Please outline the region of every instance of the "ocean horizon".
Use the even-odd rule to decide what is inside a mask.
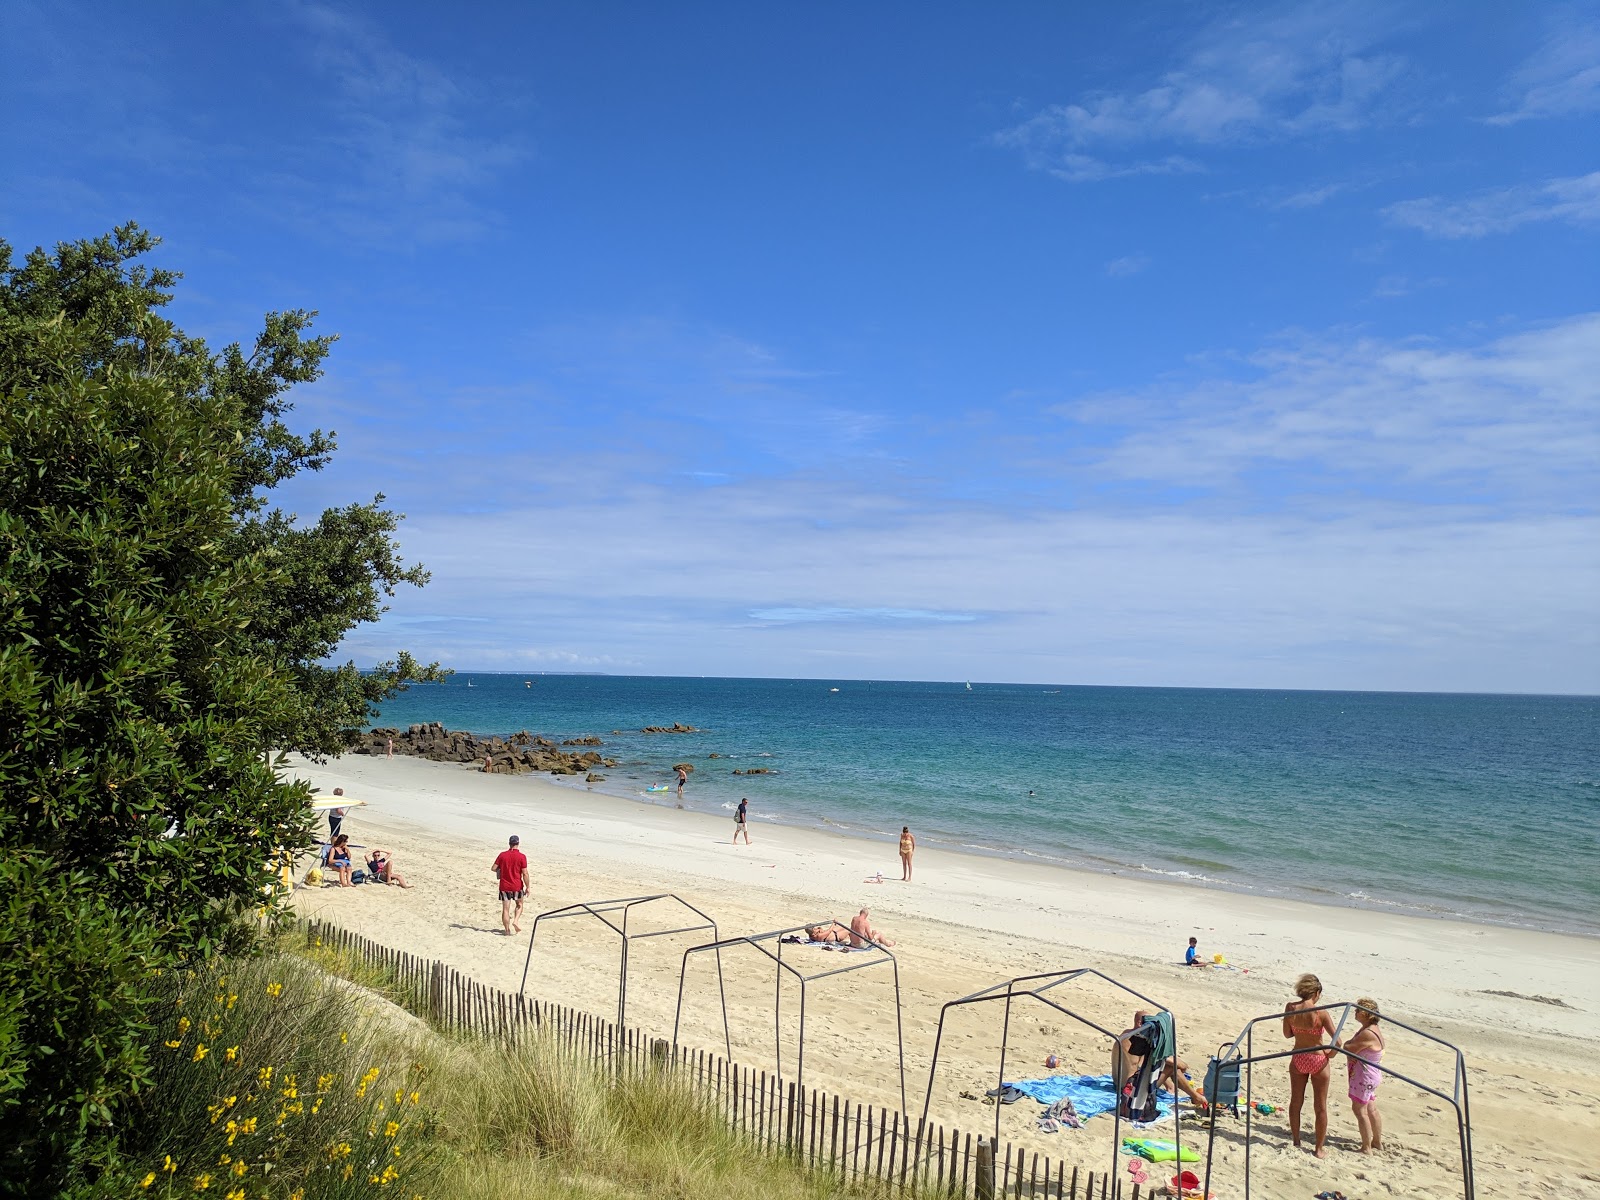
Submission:
[[[373,727],[433,722],[485,736],[527,731],[556,739],[596,735],[619,765],[592,789],[647,803],[675,804],[675,795],[644,790],[670,781],[675,761],[693,764],[685,808],[727,812],[748,795],[754,822],[808,826],[883,842],[909,824],[923,846],[1338,905],[1600,936],[1600,882],[1592,868],[1600,849],[1600,700],[1594,696],[1125,687],[966,682],[665,677],[462,671],[442,684],[419,685],[384,703]],[[643,734],[643,727],[695,725],[693,734]],[[884,870],[897,866],[892,844],[883,845]]]

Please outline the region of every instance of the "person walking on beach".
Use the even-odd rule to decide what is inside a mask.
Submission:
[[[528,864],[526,856],[519,849],[520,837],[511,834],[507,850],[501,852],[494,861],[493,867],[498,879],[498,893],[502,908],[502,924],[505,935],[509,937],[515,932],[520,932],[520,919],[528,886]]]
[[[392,760],[394,743],[392,737],[388,737],[386,740],[386,757]]]
[[[1383,1074],[1379,1068],[1385,1047],[1385,1039],[1379,1027],[1380,1016],[1377,1001],[1364,997],[1357,1001],[1356,1020],[1362,1028],[1343,1046],[1350,1054],[1345,1058],[1348,1071],[1348,1094],[1361,1136],[1360,1153],[1382,1148],[1382,1122],[1375,1096]]]
[[[330,840],[337,837],[341,830],[342,822],[349,809],[345,806],[336,806],[328,810],[328,820],[330,832]],[[336,787],[333,792],[334,797],[342,797],[344,793],[342,788]]]
[[[1294,1052],[1290,1059],[1291,1096],[1288,1113],[1292,1144],[1297,1147],[1301,1146],[1300,1121],[1307,1083],[1312,1087],[1314,1109],[1315,1158],[1324,1158],[1328,1123],[1327,1097],[1331,1073],[1330,1060],[1335,1056],[1339,1044],[1334,1038],[1336,1028],[1328,1010],[1314,1011],[1321,1004],[1322,986],[1316,975],[1308,973],[1298,979],[1295,986],[1296,999],[1286,1004],[1282,1027],[1283,1037],[1294,1040]],[[1326,1031],[1332,1044],[1323,1043],[1323,1035]]]
[[[902,881],[910,881],[912,877],[912,859],[916,845],[915,838],[911,833],[908,826],[903,826],[899,841],[899,853],[903,869]]]
[[[735,832],[733,836],[733,844],[737,844],[740,834],[744,836],[746,845],[750,844],[748,829],[748,798],[741,798],[736,811],[736,820]]]
[[[680,808],[682,806],[683,794],[684,789],[688,776],[686,769],[682,766],[678,766],[676,769],[676,779],[677,799]]]

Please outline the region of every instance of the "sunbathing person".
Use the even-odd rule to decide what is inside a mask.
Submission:
[[[866,945],[868,941],[883,947],[892,947],[894,942],[887,939],[870,925],[869,910],[864,906],[850,923],[851,933],[850,939],[851,945],[859,948]]]
[[[1151,1017],[1151,1013],[1141,1010],[1134,1013],[1134,1025],[1117,1039],[1122,1053],[1119,1057],[1123,1063],[1121,1081],[1125,1088],[1136,1077],[1151,1049],[1149,1042],[1141,1031]],[[1182,1090],[1202,1112],[1207,1111],[1207,1102],[1184,1073],[1189,1068],[1182,1059],[1175,1055],[1165,1059],[1155,1081],[1157,1087],[1173,1093]]]
[[[326,851],[325,858],[326,865],[336,871],[338,878],[338,887],[352,887],[352,865],[348,843],[348,835],[338,834],[333,839]]]
[[[371,878],[386,884],[394,884],[403,888],[411,887],[394,868],[392,856],[385,850],[375,848],[369,851],[367,864]]]
[[[848,944],[851,936],[837,923],[807,926],[805,931],[809,940],[814,943],[831,943]]]

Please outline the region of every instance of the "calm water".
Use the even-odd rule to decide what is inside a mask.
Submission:
[[[621,763],[597,789],[646,800],[645,785],[669,780],[674,761],[694,762],[686,806],[719,811],[749,795],[753,818],[885,836],[909,823],[922,843],[1112,871],[1147,872],[1239,890],[1600,935],[1600,698],[1073,687],[922,683],[475,674],[412,690],[386,704],[377,725],[432,721],[486,735],[527,729],[558,738],[593,733]],[[694,735],[640,735],[638,728],[679,721],[705,730]],[[761,766],[779,773],[755,778],[733,777],[732,769]],[[892,846],[885,846],[882,867],[897,866]]]

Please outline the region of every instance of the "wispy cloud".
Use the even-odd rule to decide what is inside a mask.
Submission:
[[[505,118],[520,108],[514,93],[498,87],[493,100],[438,64],[400,50],[379,28],[350,12],[317,3],[287,7],[284,14],[308,34],[305,44],[309,61],[331,88],[322,146],[338,162],[338,170],[301,177],[292,168],[269,182],[293,219],[348,235],[382,240],[398,235],[428,243],[478,236],[499,224],[499,215],[487,198],[489,186],[526,155],[527,147]]]
[[[1600,447],[1600,314],[1590,314],[1478,346],[1450,347],[1426,341],[1296,336],[1246,358],[1239,378],[1215,378],[1087,399],[1056,409],[1074,422],[1128,431],[1085,468],[1104,476],[1189,488],[1214,489],[1248,503],[1293,503],[1294,496],[1362,494],[1437,505],[1491,496],[1502,511],[1594,502],[1590,480]]]
[[[1165,174],[1202,169],[1192,156],[1194,149],[1245,142],[1269,142],[1318,132],[1355,130],[1378,118],[1380,102],[1407,67],[1402,57],[1372,49],[1373,36],[1350,32],[1362,24],[1340,9],[1305,6],[1271,17],[1234,18],[1214,24],[1200,35],[1181,62],[1143,89],[1092,92],[1071,103],[1049,105],[1022,122],[995,135],[997,144],[1019,151],[1030,166],[1076,183],[1136,174]]]
[[[1110,261],[1104,266],[1104,273],[1110,278],[1124,278],[1140,273],[1150,265],[1150,259],[1141,253],[1117,258]]]
[[[1554,27],[1545,42],[1511,76],[1505,89],[1509,103],[1506,109],[1486,119],[1489,124],[1505,126],[1532,119],[1573,116],[1600,110],[1600,23],[1581,23],[1573,19],[1572,10],[1559,9],[1550,21]]]
[[[1549,179],[1542,182],[1488,190],[1459,200],[1431,197],[1409,200],[1390,205],[1382,211],[1392,223],[1443,238],[1476,238],[1510,231],[1527,224],[1554,221],[1582,225],[1600,221],[1600,171],[1581,176]]]
[[[750,614],[753,619],[769,622],[791,623],[840,622],[971,622],[979,619],[977,614],[917,609],[825,607],[779,607],[754,610]]]

